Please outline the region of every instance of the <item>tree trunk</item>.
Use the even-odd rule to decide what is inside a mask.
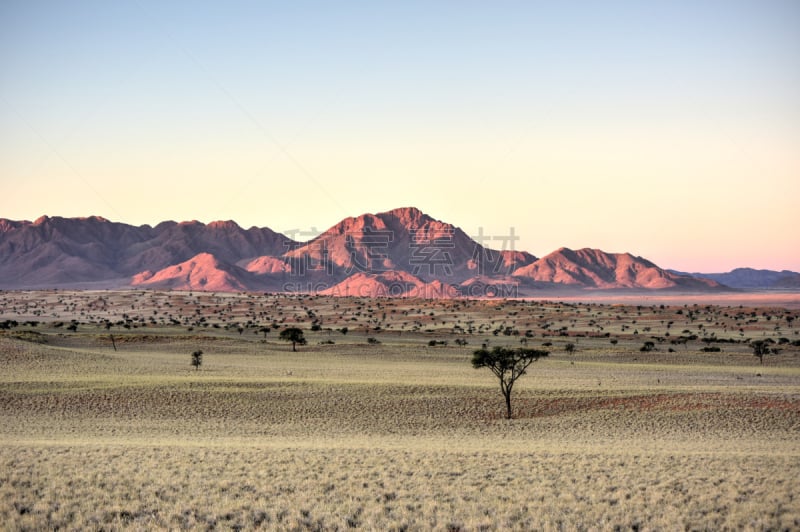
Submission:
[[[294,352],[296,352],[296,342],[292,342],[293,353]]]
[[[507,413],[506,418],[510,420],[511,419],[512,419],[511,396],[510,392],[506,392],[508,393],[504,393],[507,410]]]

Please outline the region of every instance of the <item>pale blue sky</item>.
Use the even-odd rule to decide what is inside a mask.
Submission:
[[[665,267],[711,271],[743,266],[800,269],[800,214],[800,1],[683,2],[151,2],[48,2],[11,0],[0,7],[0,217],[31,220],[42,214],[70,216],[97,214],[119,222],[154,224],[164,219],[235,220],[244,226],[268,226],[277,230],[326,228],[345,216],[412,205],[474,233],[505,234],[512,225],[521,239],[516,245],[540,256],[563,246],[640,254]]]

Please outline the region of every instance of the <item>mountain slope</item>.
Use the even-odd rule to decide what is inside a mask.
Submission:
[[[163,269],[157,272],[146,271],[133,276],[131,286],[174,290],[240,291],[245,291],[252,282],[245,270],[218,260],[215,256],[209,253],[201,253],[184,262]]]
[[[5,220],[0,221],[0,278],[0,286],[15,287],[56,286],[66,284],[116,279],[125,276],[125,272],[118,272],[119,265],[129,250],[153,237],[152,228],[144,226],[138,228],[124,224],[114,223],[99,217],[79,218],[43,217],[33,222],[16,222]]]
[[[286,237],[267,228],[252,228],[245,230],[232,221],[212,222],[207,225],[196,221],[178,223],[172,222],[163,222],[156,227],[152,238],[130,249],[121,265],[121,270],[127,273],[137,272],[143,269],[159,269],[175,263],[184,261],[200,253],[211,253],[220,260],[233,264],[243,259],[267,255],[278,256],[296,244]]]
[[[406,272],[400,271],[388,271],[379,273],[371,273],[357,272],[339,283],[319,293],[323,295],[348,296],[355,297],[397,297],[434,298],[447,298],[459,296],[458,290],[437,280],[427,282]]]

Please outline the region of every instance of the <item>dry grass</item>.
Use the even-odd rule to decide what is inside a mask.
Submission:
[[[795,457],[737,457],[700,455],[527,452],[315,448],[170,445],[90,445],[6,446],[0,452],[2,479],[0,486],[0,516],[9,528],[21,529],[89,528],[188,529],[204,528],[333,529],[359,528],[400,530],[561,529],[587,528],[792,529],[800,523],[796,494],[799,488]]]
[[[122,314],[133,305],[137,313],[198,303],[202,315],[218,317],[214,305],[231,306],[224,319],[241,322],[263,303],[271,318],[290,316],[286,323],[302,323],[310,310],[332,328],[342,327],[357,312],[380,316],[381,331],[353,326],[347,336],[331,330],[308,333],[310,343],[295,354],[271,332],[266,341],[255,326],[186,330],[186,326],[150,324],[113,328],[119,351],[114,351],[98,314],[80,322],[76,333],[48,323],[11,329],[0,336],[0,527],[11,530],[74,529],[407,529],[411,530],[550,529],[798,529],[800,520],[800,366],[797,349],[788,344],[761,367],[744,344],[725,344],[721,353],[702,353],[700,344],[641,354],[642,330],[634,336],[633,327],[666,328],[666,322],[685,318],[676,308],[566,306],[556,303],[517,304],[274,298],[141,293],[111,294],[104,315]],[[552,356],[535,364],[514,391],[515,420],[502,420],[504,406],[494,376],[470,368],[469,355],[482,341],[518,345],[518,337],[490,333],[502,324],[535,331],[532,346],[551,341]],[[699,324],[719,337],[738,323],[751,338],[793,336],[794,326],[784,320],[785,310],[703,308],[676,331]],[[34,310],[56,315],[97,299],[97,295],[49,293],[7,293],[0,309]],[[620,342],[612,347],[608,338],[586,336],[602,320]],[[453,333],[452,323],[485,325],[481,334]],[[199,347],[205,354],[199,372],[190,367],[190,353]],[[427,347],[430,338],[451,340],[449,347]],[[579,345],[574,356],[562,351],[567,340]],[[544,335],[567,325],[571,336]],[[467,347],[452,346],[455,337],[470,339]],[[368,336],[377,336],[382,344],[367,345]],[[413,332],[413,321],[426,323]]]

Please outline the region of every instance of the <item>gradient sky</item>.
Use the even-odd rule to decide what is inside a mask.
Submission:
[[[670,269],[712,272],[743,266],[800,271],[800,3],[794,0],[627,2],[413,2],[135,2],[6,0],[0,4],[0,217],[32,220],[41,215],[100,216],[137,225],[165,220],[234,220],[243,226],[266,226],[279,231],[325,229],[344,217],[413,205],[472,234],[507,235],[511,226],[520,239],[515,246],[541,256],[562,246],[636,253]]]

